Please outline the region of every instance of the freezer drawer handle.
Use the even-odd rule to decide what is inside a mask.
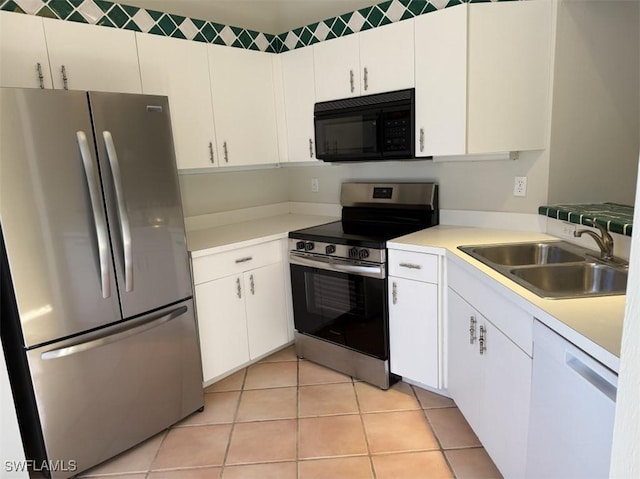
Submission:
[[[82,161],[87,182],[96,233],[100,272],[102,297],[106,299],[110,297],[110,291],[109,252],[106,219],[104,214],[97,173],[86,135],[83,131],[77,131],[76,135]]]
[[[122,239],[125,280],[125,288],[126,292],[132,292],[134,287],[133,268],[132,243],[129,220],[125,204],[119,164],[115,146],[111,132],[107,131],[103,131],[103,136],[111,170],[114,181],[114,185],[119,216]]]
[[[166,313],[161,313],[148,318],[143,323],[137,323],[133,326],[127,325],[119,330],[114,332],[111,328],[98,338],[45,352],[41,356],[42,360],[47,360],[61,358],[123,340],[127,338],[147,331],[168,322],[186,313],[188,309],[187,306],[180,306]]]

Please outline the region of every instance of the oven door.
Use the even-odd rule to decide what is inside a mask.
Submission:
[[[389,354],[388,337],[388,310],[386,288],[386,272],[384,264],[379,265],[298,254],[292,252],[290,258],[291,278],[295,327],[299,333],[327,341],[384,360],[388,359]]]

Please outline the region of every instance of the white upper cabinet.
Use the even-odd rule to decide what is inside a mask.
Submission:
[[[406,20],[393,23],[377,28],[364,31],[358,34],[360,51],[360,91],[362,95],[405,89],[414,87],[414,20]]]
[[[208,44],[210,79],[217,140],[220,166],[238,166],[254,164],[279,163],[273,71],[273,54]]]
[[[551,1],[533,1],[529,2],[502,2],[482,4],[469,4],[468,120],[468,152],[473,153],[541,149],[546,147],[550,100],[551,54]]]
[[[207,45],[203,43],[141,33],[136,33],[143,93],[169,96],[177,164],[179,169],[214,167],[218,164],[219,155],[216,151],[216,144],[209,75]]]
[[[354,34],[314,44],[313,49],[315,72],[315,90],[317,102],[350,97],[360,95],[359,39],[357,34]]]
[[[45,37],[44,32],[42,18],[36,16],[7,12],[0,12],[0,86],[7,87],[46,88],[52,88],[52,83]]]
[[[415,78],[416,156],[451,155],[466,154],[467,64],[467,5],[465,4],[429,13],[415,18]]]
[[[59,89],[104,91],[109,92],[142,93],[135,36],[133,31],[48,19],[43,19],[54,88]]]
[[[551,1],[533,1],[529,2],[496,2],[464,4],[423,15],[415,19],[416,134],[416,156],[481,154],[546,148],[550,98],[551,60]]]
[[[318,43],[313,45],[314,57],[316,102],[404,89],[414,87],[414,20],[405,20],[362,32]]]
[[[315,160],[314,129],[314,113],[315,91],[313,47],[305,47],[280,54],[284,91],[284,102],[286,122],[288,158],[290,162],[311,161]]]

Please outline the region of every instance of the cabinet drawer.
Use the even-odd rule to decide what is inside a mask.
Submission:
[[[282,247],[280,241],[272,241],[270,242],[248,247],[240,248],[234,250],[221,253],[217,253],[193,259],[193,266],[194,284],[199,284],[216,279],[274,263],[282,261]]]
[[[389,250],[389,257],[388,261],[389,267],[389,274],[393,276],[427,282],[437,284],[439,275],[438,272],[438,256],[431,254],[411,252],[399,250]]]

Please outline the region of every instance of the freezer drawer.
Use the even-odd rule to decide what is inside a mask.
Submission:
[[[66,341],[29,351],[28,356],[48,461],[75,461],[79,472],[110,458],[157,433],[203,406],[202,376],[194,315],[193,302],[189,300],[140,318]],[[67,477],[64,472],[52,474],[54,478]]]

